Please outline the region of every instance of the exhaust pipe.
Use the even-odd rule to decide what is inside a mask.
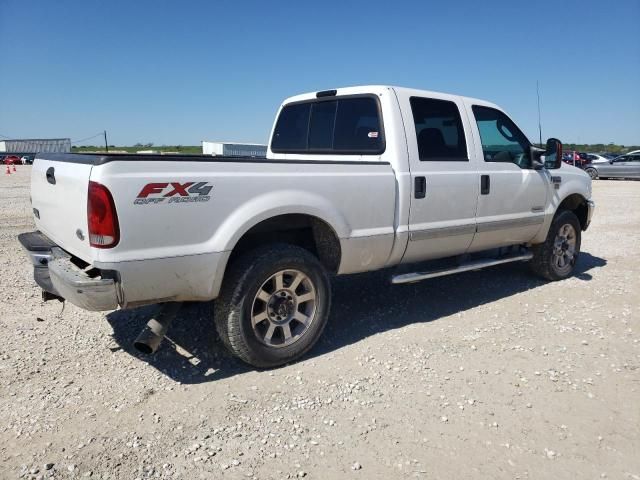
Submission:
[[[53,300],[57,300],[64,303],[65,299],[53,293],[43,290],[42,291],[42,298],[43,302],[45,302]]]
[[[139,352],[147,355],[154,354],[157,350],[162,342],[171,323],[175,317],[182,304],[178,302],[173,302],[169,303],[164,303],[156,315],[150,319],[148,323],[135,340],[133,345]]]

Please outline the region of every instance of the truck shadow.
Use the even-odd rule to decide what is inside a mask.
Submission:
[[[369,336],[419,322],[428,322],[537,288],[547,283],[531,274],[526,266],[519,264],[509,264],[488,269],[423,281],[415,284],[394,286],[389,283],[390,270],[335,278],[333,284],[333,299],[332,312],[322,337],[305,359],[316,357],[357,342]],[[226,350],[215,332],[212,302],[184,304],[170,329],[166,339],[156,354],[151,356],[140,355],[133,347],[133,340],[159,307],[153,306],[111,312],[106,316],[113,329],[113,337],[121,350],[144,361],[172,379],[183,384],[195,384],[213,381],[254,370],[230,355]],[[606,260],[582,251],[574,276],[582,281],[591,281],[590,270],[606,265]]]

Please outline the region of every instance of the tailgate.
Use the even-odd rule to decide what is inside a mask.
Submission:
[[[92,168],[92,164],[75,163],[37,158],[33,165],[31,179],[31,195],[36,227],[59,246],[74,255],[90,263],[91,259],[91,249],[88,238],[87,221],[87,199],[90,174]]]

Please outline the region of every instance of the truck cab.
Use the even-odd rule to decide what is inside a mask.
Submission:
[[[552,173],[562,164],[558,161],[542,163],[540,150],[535,148],[519,128],[501,108],[487,101],[443,93],[388,86],[366,86],[338,89],[300,95],[286,99],[281,106],[273,128],[267,157],[276,160],[389,162],[395,173],[398,187],[395,221],[395,243],[388,264],[409,263],[516,244],[531,244],[543,241],[554,213],[569,189],[587,199],[591,196],[589,181],[581,170],[564,165],[560,176]],[[581,226],[588,226],[588,207],[580,212]]]

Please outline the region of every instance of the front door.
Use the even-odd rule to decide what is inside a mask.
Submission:
[[[525,136],[506,114],[492,107],[476,105],[467,105],[470,118],[474,119],[477,127],[474,131],[476,138],[475,154],[478,159],[482,188],[478,197],[477,220],[477,231],[469,251],[479,251],[490,248],[528,242],[535,236],[543,224],[548,195],[550,195],[550,174],[546,169],[536,170],[532,168],[530,154],[530,143]]]
[[[457,255],[466,252],[475,234],[475,215],[479,186],[478,171],[468,155],[473,150],[470,141],[470,127],[466,115],[460,115],[464,105],[460,100],[453,101],[446,97],[438,98],[435,93],[433,98],[418,96],[403,99],[403,111],[412,113],[412,119],[405,119],[412,185],[409,225],[409,239],[402,263],[408,263],[435,258]]]

